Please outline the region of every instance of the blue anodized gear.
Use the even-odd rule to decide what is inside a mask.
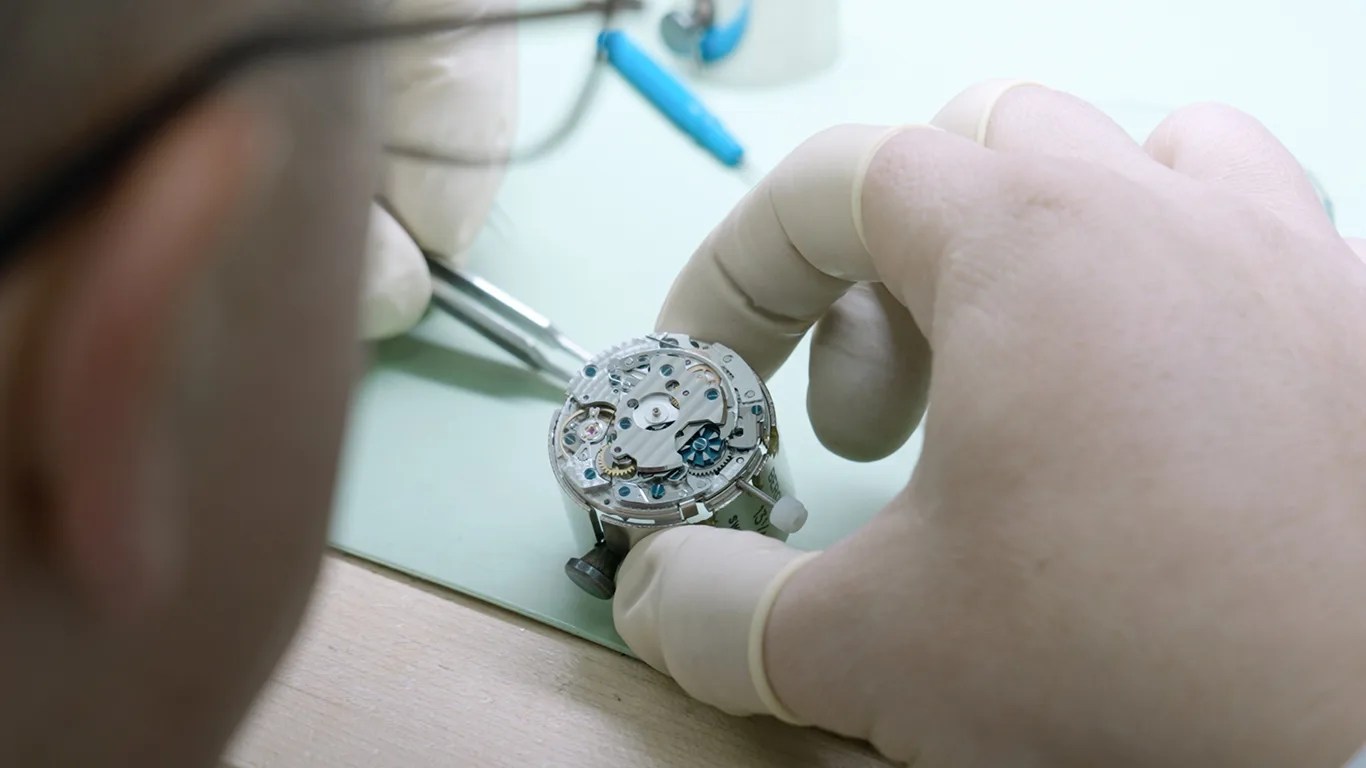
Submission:
[[[703,469],[713,466],[724,454],[725,442],[716,426],[709,425],[702,428],[679,452],[687,466],[697,469]]]

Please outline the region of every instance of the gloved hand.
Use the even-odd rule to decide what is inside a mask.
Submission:
[[[657,327],[726,343],[769,377],[813,324],[808,411],[819,438],[841,456],[864,460],[890,455],[924,418],[923,454],[906,487],[868,525],[823,553],[805,554],[759,535],[704,527],[680,527],[652,536],[632,551],[618,573],[613,617],[633,651],[698,698],[733,714],[766,714],[869,740],[887,756],[925,766],[1341,766],[1366,739],[1366,609],[1366,266],[1336,232],[1300,165],[1258,122],[1227,107],[1199,105],[1172,114],[1142,146],[1087,103],[1043,87],[989,82],[962,93],[926,127],[844,126],[819,134],[792,153],[713,231],[676,281]]]
[[[420,248],[408,231],[417,237],[421,246],[449,258],[458,266],[490,212],[502,177],[502,166],[454,167],[394,157],[388,161],[382,194],[403,224],[377,204],[372,208],[363,297],[361,337],[377,340],[406,332],[423,316],[431,296],[433,284]],[[392,47],[386,60],[389,91],[389,136],[411,145],[484,152],[493,157],[509,151],[513,140],[517,95],[517,56],[515,27],[500,26],[456,32]],[[429,18],[447,15],[471,15],[506,8],[511,0],[389,0],[385,7],[391,18]]]

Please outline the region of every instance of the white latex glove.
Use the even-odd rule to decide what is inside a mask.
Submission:
[[[818,135],[791,154],[708,238],[675,283],[657,327],[726,343],[769,377],[814,323],[808,408],[819,438],[843,456],[869,460],[895,451],[925,415],[924,452],[906,488],[868,525],[824,553],[808,555],[754,534],[691,526],[656,534],[634,549],[620,568],[613,615],[632,650],[699,699],[735,714],[767,714],[869,740],[887,756],[925,766],[1341,766],[1366,739],[1366,608],[1366,268],[1332,226],[1299,164],[1259,123],[1228,108],[1201,105],[1174,113],[1142,147],[1102,114],[1075,98],[1035,86],[988,83],[962,93],[925,128],[840,127]]]
[[[388,59],[390,137],[408,144],[470,151],[479,147],[492,156],[508,151],[513,140],[517,95],[516,30],[510,25],[458,32],[392,47]],[[489,214],[502,177],[502,167],[454,167],[394,157],[388,163],[383,195],[425,248],[449,257],[458,266]],[[362,337],[370,340],[405,333],[423,316],[432,293],[431,278],[418,245],[388,213],[376,205],[372,211],[372,225],[362,306]],[[481,13],[508,7],[513,0],[387,0],[384,5],[392,18],[423,18]]]

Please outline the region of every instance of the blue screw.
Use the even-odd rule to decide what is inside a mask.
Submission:
[[[597,474],[595,470],[590,468],[584,470],[584,477],[589,480],[596,478]]]
[[[563,439],[564,443],[567,445],[571,445],[575,443],[576,439],[575,435],[571,434],[566,434]]]
[[[618,494],[623,497],[629,496],[631,492],[630,486],[623,486],[618,489]]]
[[[708,400],[716,400],[719,396],[719,391],[713,388],[706,391],[705,395]]]
[[[763,408],[759,405],[754,405],[751,409],[752,414],[757,415],[762,414]]]
[[[701,452],[705,452],[708,446],[708,441],[704,438],[696,438],[692,444],[692,448],[696,451]]]
[[[674,370],[671,365],[667,364],[661,367],[660,372],[663,376],[671,376]]]
[[[666,489],[664,485],[656,482],[651,489],[651,495],[653,499],[661,499],[665,494]]]
[[[625,429],[629,429],[631,425],[631,422],[629,418],[622,418],[619,423],[619,427],[624,430]]]

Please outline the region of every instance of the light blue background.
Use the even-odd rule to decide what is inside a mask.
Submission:
[[[701,95],[747,145],[752,163],[767,169],[811,133],[839,122],[922,123],[965,85],[995,77],[1030,78],[1077,94],[1099,105],[1140,138],[1173,106],[1206,99],[1228,102],[1260,116],[1320,179],[1335,203],[1342,232],[1366,236],[1366,108],[1361,104],[1366,4],[1355,2],[941,2],[850,0],[844,5],[842,58],[832,70],[808,82],[761,90],[697,86]],[[579,593],[562,575],[563,561],[576,553],[544,451],[546,429],[559,395],[494,348],[444,316],[432,315],[409,337],[383,344],[357,398],[333,539],[337,547],[521,612],[622,651],[607,605]],[[672,278],[699,242],[745,192],[749,183],[713,162],[678,134],[618,79],[609,76],[590,117],[566,147],[545,161],[510,172],[499,200],[499,213],[474,248],[472,268],[546,314],[585,347],[596,350],[649,330]],[[805,346],[772,383],[798,488],[811,511],[811,522],[791,543],[804,548],[824,547],[859,525],[905,482],[919,452],[919,435],[891,459],[862,466],[838,460],[821,450],[805,421]],[[522,31],[523,125],[546,126],[567,103],[592,52],[593,25],[575,20]],[[639,39],[664,57],[652,29],[668,5],[655,1],[635,29]]]

